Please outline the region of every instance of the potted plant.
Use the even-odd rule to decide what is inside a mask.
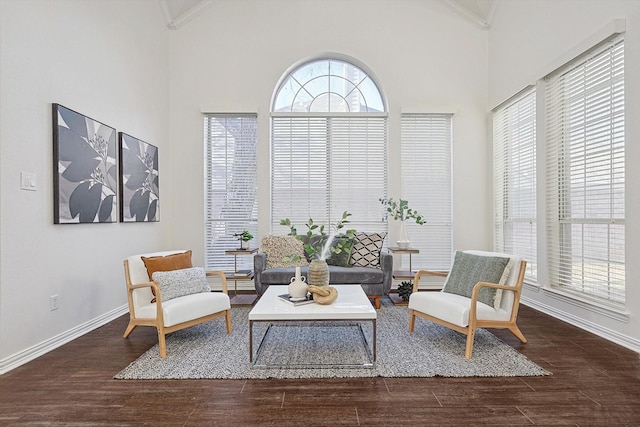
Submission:
[[[390,216],[395,220],[400,221],[400,239],[396,242],[399,248],[404,249],[408,248],[410,243],[406,228],[406,220],[413,219],[418,225],[422,225],[426,222],[423,216],[418,212],[410,208],[407,200],[400,199],[399,202],[392,198],[380,198],[379,200],[385,208],[386,212],[385,216],[388,218]]]
[[[334,253],[341,253],[345,248],[345,243],[341,240],[336,241],[333,245],[331,239],[346,237],[351,238],[355,237],[355,229],[350,229],[341,231],[349,221],[348,218],[353,214],[345,211],[339,221],[329,226],[334,229],[334,233],[328,234],[325,230],[325,225],[317,225],[311,217],[305,225],[308,231],[303,235],[298,235],[297,229],[288,218],[281,220],[280,225],[288,226],[290,229],[289,235],[294,236],[303,241],[303,247],[309,259],[325,259],[329,256],[329,252]]]
[[[309,277],[309,284],[319,286],[328,285],[329,281],[329,270],[326,260],[331,254],[339,254],[350,248],[352,243],[349,240],[355,237],[355,230],[351,229],[341,231],[349,221],[351,214],[345,211],[339,221],[331,226],[334,230],[332,234],[327,234],[324,225],[317,225],[311,217],[306,224],[307,230],[306,234],[302,235],[298,235],[296,227],[291,222],[288,218],[281,220],[279,225],[284,225],[289,227],[290,231],[289,235],[294,236],[303,241],[303,245],[305,252],[311,261],[309,267],[308,273]]]
[[[249,242],[254,236],[246,229],[239,233],[234,234],[235,238],[236,236],[240,242],[240,249],[245,250],[249,248]]]

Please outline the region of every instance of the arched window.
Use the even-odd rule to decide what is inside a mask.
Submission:
[[[381,112],[385,111],[381,94],[376,84],[362,69],[342,60],[330,59],[323,59],[306,63],[295,70],[286,77],[278,89],[273,106],[273,111],[280,112],[299,112],[303,113],[316,112],[330,113],[347,112],[357,113],[364,112]]]
[[[310,61],[296,68],[281,79],[272,103],[271,166],[271,215],[273,232],[285,233],[289,230],[279,225],[280,220],[286,218],[297,224],[304,224],[310,217],[318,224],[335,223],[345,210],[353,213],[351,226],[359,231],[386,231],[386,223],[382,221],[382,207],[378,199],[387,195],[387,117],[384,99],[375,81],[360,67],[341,59],[330,58]]]

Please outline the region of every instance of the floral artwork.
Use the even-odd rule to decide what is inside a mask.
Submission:
[[[121,222],[159,222],[159,184],[158,161],[158,148],[145,142],[124,133],[120,132],[120,162],[121,173],[120,177],[121,197]]]
[[[73,223],[108,223],[117,221],[116,212],[117,165],[116,160],[116,133],[115,129],[58,104],[53,104],[54,181],[54,224]]]

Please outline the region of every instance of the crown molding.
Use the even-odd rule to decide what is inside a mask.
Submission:
[[[167,27],[172,30],[177,30],[213,5],[213,0],[202,0],[198,3],[180,14],[174,18],[171,14],[168,4],[168,0],[160,0],[162,11]]]

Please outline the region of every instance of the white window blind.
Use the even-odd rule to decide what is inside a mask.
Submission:
[[[350,228],[366,232],[386,231],[386,224],[382,220],[382,207],[378,199],[386,195],[387,161],[387,118],[379,114],[360,113],[356,115],[331,116],[327,115],[275,115],[272,119],[272,229],[274,233],[287,233],[288,229],[279,225],[280,219],[289,218],[301,234],[307,231],[303,225],[311,217],[315,223],[328,225],[340,219],[344,210],[352,213]]]
[[[525,277],[528,282],[537,282],[536,184],[536,97],[535,86],[527,89],[493,111],[493,154],[495,247],[497,251],[522,256],[527,262]]]
[[[205,268],[227,271],[234,271],[234,257],[225,254],[225,250],[237,249],[241,245],[234,235],[246,229],[256,237],[257,231],[257,183],[256,140],[257,114],[205,114],[204,121],[205,147],[205,169],[206,175],[205,192]],[[253,269],[253,257],[237,256],[237,269]],[[252,241],[250,245],[255,248],[256,242]]]
[[[402,199],[408,200],[411,208],[416,210],[426,218],[425,225],[418,225],[412,221],[407,221],[407,229],[412,248],[420,249],[420,253],[412,255],[412,269],[423,268],[438,270],[448,270],[452,263],[453,246],[452,241],[452,181],[451,177],[452,157],[452,114],[401,114],[401,173]],[[409,258],[406,256],[402,257],[402,270],[408,270]]]
[[[603,302],[621,305],[625,300],[625,143],[624,120],[624,39],[620,35],[600,45],[591,52],[546,77],[547,162],[547,234],[551,286]]]

